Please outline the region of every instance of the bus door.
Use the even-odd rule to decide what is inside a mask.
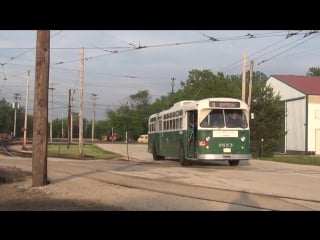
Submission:
[[[158,117],[158,122],[157,120],[158,125],[158,129],[157,130],[159,133],[159,144],[158,153],[162,152],[163,136],[162,121],[162,117]]]
[[[192,158],[196,157],[195,156],[195,151],[197,136],[197,120],[198,116],[197,111],[189,111],[187,116],[188,116],[187,120],[188,124],[187,129],[187,157]]]

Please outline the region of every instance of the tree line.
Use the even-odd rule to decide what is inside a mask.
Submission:
[[[106,110],[106,120],[95,121],[95,127],[94,138],[100,138],[105,135],[109,136],[114,132],[124,139],[127,131],[129,138],[136,139],[142,134],[146,134],[148,130],[148,119],[151,114],[159,112],[170,107],[176,102],[183,100],[198,100],[211,97],[231,97],[241,99],[242,75],[225,75],[221,72],[215,74],[210,70],[200,70],[194,69],[189,71],[188,80],[180,82],[180,89],[173,93],[171,92],[158,98],[151,102],[151,97],[148,90],[140,90],[136,93],[129,96],[129,101],[115,110]],[[263,156],[272,156],[278,149],[285,133],[284,126],[285,111],[283,103],[280,100],[280,96],[275,94],[272,88],[266,85],[268,77],[263,73],[258,71],[253,73],[253,80],[251,110],[254,115],[254,119],[250,119],[251,133],[251,150],[254,156],[260,156],[263,150]],[[0,102],[0,132],[12,132],[13,126],[13,118],[14,110],[8,102],[3,98]],[[68,124],[67,119],[55,119],[52,123],[52,134],[53,138],[67,138]],[[17,111],[16,125],[17,127],[16,137],[22,137],[23,133],[21,129],[24,123],[24,109],[20,107]],[[92,134],[92,121],[84,118],[83,123],[83,138],[91,138]],[[73,113],[73,137],[78,138],[79,132],[78,113]],[[33,119],[32,115],[28,115],[27,136],[31,137],[33,130]],[[310,76],[320,76],[320,67],[311,67],[306,74]],[[262,138],[264,146],[262,151],[261,144]],[[248,94],[248,83],[247,85],[246,94]],[[249,72],[245,76],[249,76]]]

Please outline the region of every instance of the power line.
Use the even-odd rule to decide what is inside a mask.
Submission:
[[[305,43],[305,42],[309,41],[314,38],[320,35],[318,34],[319,35],[315,35],[315,36],[304,41],[295,45],[290,48],[283,51],[265,60],[264,60],[257,64],[258,65],[262,64],[281,55],[286,52],[287,52],[292,49],[300,45]]]

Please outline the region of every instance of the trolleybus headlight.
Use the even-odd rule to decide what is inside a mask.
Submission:
[[[211,138],[209,137],[211,136],[208,136],[204,139],[208,142],[209,142]]]
[[[243,142],[244,142],[246,138],[244,136],[239,139]]]

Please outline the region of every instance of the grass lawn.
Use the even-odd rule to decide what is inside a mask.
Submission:
[[[310,165],[320,166],[320,156],[290,155],[276,155],[273,157],[264,157],[262,158],[256,157],[253,159],[260,160],[271,161],[289,163],[297,164]],[[48,144],[48,157],[62,157],[79,158],[79,146],[76,144],[69,144],[69,149],[67,144]],[[88,144],[84,144],[83,147],[84,158],[105,159],[111,159],[115,158],[120,157],[120,155],[112,152],[108,152],[101,149],[95,145]]]
[[[309,156],[303,155],[276,155],[273,157],[269,157],[257,158],[253,158],[259,160],[273,161],[280,162],[297,164],[310,165],[320,166],[320,156],[313,156],[307,155]]]
[[[79,158],[79,146],[74,144],[69,144],[69,149],[67,145],[68,144],[48,144],[48,156],[51,157],[64,157],[75,158]],[[118,157],[120,157],[120,155],[112,152],[109,152],[105,151],[94,145],[84,144],[83,146],[83,150],[84,158],[105,159],[112,159]]]

